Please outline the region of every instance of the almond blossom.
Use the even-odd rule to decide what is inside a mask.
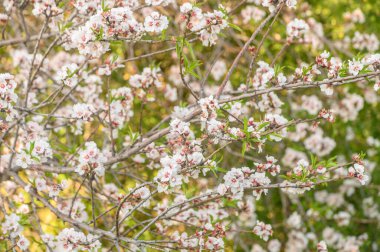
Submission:
[[[167,17],[160,14],[161,13],[155,12],[153,12],[150,14],[151,15],[146,17],[144,23],[145,31],[150,32],[161,32],[166,29],[167,29],[169,23]]]
[[[292,40],[297,38],[301,38],[301,36],[307,32],[310,28],[308,24],[303,20],[299,19],[294,19],[294,20],[290,22],[287,26],[287,34],[289,38],[290,39]]]
[[[268,224],[263,223],[265,222],[258,221],[255,227],[254,226],[253,232],[257,235],[262,239],[265,241],[268,241],[269,237],[270,235],[271,237],[273,233],[272,228],[272,226]]]
[[[77,168],[75,170],[78,174],[83,175],[86,173],[93,171],[95,172],[97,176],[103,176],[104,174],[104,164],[107,160],[103,153],[98,149],[95,142],[87,142],[85,145],[85,149],[79,152],[79,164]]]

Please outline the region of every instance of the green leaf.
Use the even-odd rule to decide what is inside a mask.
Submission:
[[[116,62],[119,56],[117,54],[113,54],[112,57],[112,61],[110,62],[115,63]]]
[[[265,122],[263,123],[258,126],[258,130],[260,130],[268,126],[269,124],[270,126],[270,122]]]
[[[184,39],[184,41],[183,41],[185,46],[189,49],[189,52],[192,57],[193,60],[197,60],[196,59],[192,46],[188,40]]]
[[[184,56],[184,58],[185,74],[189,74],[197,78],[198,79],[200,79],[199,75],[194,71],[194,69],[203,64],[199,61],[198,60],[191,62],[188,61],[187,57]]]
[[[67,23],[63,25],[62,23],[58,23],[58,28],[60,32],[62,32],[71,27],[72,27],[73,23],[74,22],[71,21],[67,22]]]
[[[64,160],[63,159],[63,156],[61,154],[55,153],[54,152],[53,156],[60,161]]]
[[[29,217],[26,215],[21,215],[20,217],[19,224],[23,226],[30,226]]]
[[[240,32],[243,32],[243,30],[238,26],[232,23],[228,23],[229,26],[234,29]]]
[[[274,66],[275,76],[278,76],[279,73],[283,71],[286,67],[287,66],[281,66],[277,64]]]
[[[216,178],[218,177],[218,176],[214,168],[210,167],[210,169],[213,173]]]
[[[162,31],[160,38],[161,40],[165,40],[166,38],[167,33],[167,29],[166,29]]]
[[[58,4],[58,8],[62,8],[67,4],[63,1],[62,1]]]
[[[32,153],[34,149],[35,143],[33,140],[30,145],[29,154],[31,154]]]
[[[248,120],[246,117],[243,119],[244,127],[244,132],[247,132],[248,128]]]
[[[244,155],[246,151],[248,143],[247,142],[243,142],[242,151],[242,153],[241,153],[244,158]]]
[[[132,127],[128,126],[128,134],[130,138],[132,143],[133,143],[138,139],[139,135],[138,133],[134,133],[131,128]]]
[[[99,31],[100,32],[98,32],[93,29],[92,30],[94,33],[96,37],[97,42],[98,41],[103,39],[104,31],[102,26]]]
[[[222,173],[227,173],[228,171],[228,170],[221,167],[216,167],[216,170]]]
[[[179,37],[176,42],[176,52],[178,57],[180,57],[181,54],[182,56],[183,44],[183,37]]]
[[[309,154],[310,156],[311,164],[314,169],[317,167],[317,157],[310,152]]]
[[[101,5],[101,9],[102,7],[103,12],[105,12],[111,9],[106,5],[105,0],[102,0]]]
[[[274,140],[273,139],[272,137],[281,138],[282,140],[283,136],[277,133],[270,133],[272,134],[268,135],[268,139],[270,140]]]

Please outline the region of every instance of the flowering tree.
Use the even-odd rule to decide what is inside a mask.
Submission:
[[[376,4],[342,6],[332,1],[259,0],[224,1],[124,0],[4,0],[0,15],[0,105],[1,251],[219,251],[223,250],[250,251],[376,251],[379,243],[376,227],[380,219],[378,192],[380,179],[374,172],[380,150],[379,123],[380,54],[376,53],[379,48]]]

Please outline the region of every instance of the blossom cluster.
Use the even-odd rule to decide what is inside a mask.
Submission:
[[[168,136],[170,143],[173,147],[173,154],[164,156],[159,160],[162,168],[158,173],[155,180],[158,184],[158,188],[159,192],[166,191],[171,187],[179,187],[183,182],[187,183],[190,177],[195,178],[199,177],[200,170],[196,169],[192,170],[191,167],[199,165],[205,161],[206,161],[199,143],[199,140],[195,140],[193,132],[189,129],[189,123],[181,121],[180,119],[173,119],[170,124],[170,133]],[[188,167],[191,169],[182,170]]]
[[[42,241],[47,244],[52,248],[56,250],[72,251],[75,250],[93,250],[100,249],[101,245],[98,237],[91,234],[86,235],[83,232],[77,231],[73,228],[65,228],[56,236],[49,234],[43,234]]]
[[[85,147],[85,149],[80,151],[79,153],[79,157],[78,161],[79,163],[75,171],[80,175],[89,174],[87,173],[93,172],[98,176],[103,176],[104,174],[105,169],[104,164],[107,160],[106,156],[98,149],[96,143],[94,142],[86,142]]]
[[[6,218],[2,224],[2,231],[3,235],[8,233],[13,240],[17,237],[17,245],[22,251],[26,251],[29,247],[30,243],[28,239],[27,240],[23,234],[22,235],[23,228],[20,224],[20,216],[19,216],[14,213],[11,214],[4,217]]]
[[[14,109],[13,105],[17,102],[18,98],[17,93],[16,95],[15,90],[17,86],[14,76],[8,73],[0,73],[0,109],[1,113],[6,115],[5,119],[6,121],[10,121],[17,116],[18,112]],[[4,130],[3,128],[2,131]]]
[[[48,144],[47,139],[46,139],[41,138],[31,142],[28,142],[23,150],[18,154],[17,155],[15,162],[16,165],[21,167],[25,169],[29,167],[27,166],[38,164],[44,162],[45,162],[50,158],[52,158],[53,153],[49,143]]]
[[[265,195],[269,190],[264,186],[270,185],[271,180],[267,177],[265,172],[255,172],[247,167],[243,167],[241,168],[233,168],[223,177],[224,183],[219,185],[217,189],[218,193],[222,195],[226,194],[227,192],[231,192],[233,198],[240,199],[242,198],[245,189],[252,189],[252,193],[254,197],[258,200],[264,192]]]
[[[228,26],[227,18],[225,14],[220,10],[215,10],[212,12],[203,13],[201,9],[195,6],[190,3],[185,3],[180,7],[180,11],[182,15],[182,18],[186,25],[186,29],[188,29],[193,32],[196,32],[199,36],[199,38],[204,46],[210,46],[216,44],[217,36],[220,32]]]

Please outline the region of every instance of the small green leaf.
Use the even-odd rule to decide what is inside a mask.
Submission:
[[[242,151],[242,153],[241,153],[243,157],[244,157],[247,147],[248,142],[247,144],[247,142],[243,142]]]
[[[258,130],[260,130],[268,126],[269,124],[270,126],[270,122],[265,122],[263,123],[258,126]]]
[[[167,29],[166,29],[162,31],[161,35],[160,39],[161,37],[161,40],[165,40],[166,39]]]
[[[34,149],[35,143],[33,140],[30,145],[29,152],[30,155],[32,153]]]
[[[229,26],[234,29],[240,32],[243,32],[243,30],[238,26],[232,23],[228,23]]]

